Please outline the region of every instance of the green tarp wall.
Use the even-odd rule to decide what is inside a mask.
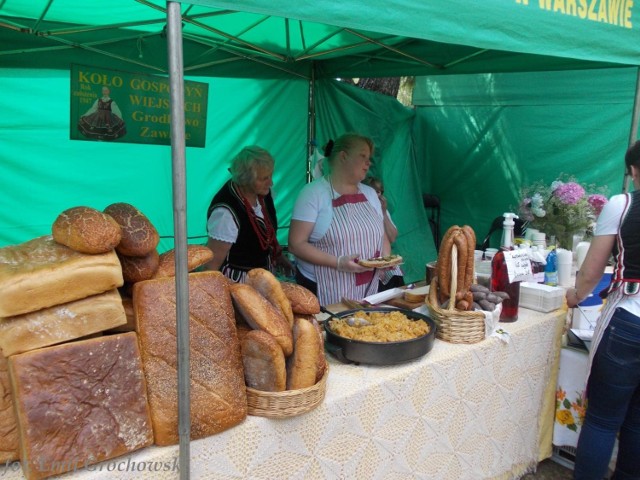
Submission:
[[[442,231],[454,224],[470,224],[481,238],[485,235],[493,218],[516,207],[521,186],[540,179],[550,182],[561,173],[572,174],[585,183],[608,187],[610,194],[618,193],[622,186],[622,160],[628,140],[637,70],[628,69],[426,77],[417,80],[414,98],[416,110],[404,107],[394,99],[331,80],[316,82],[317,141],[321,144],[345,131],[358,131],[371,136],[376,144],[372,173],[384,179],[390,210],[401,233],[393,249],[406,257],[406,280],[423,279],[425,262],[435,259],[436,253],[421,198],[422,192],[439,195],[442,206]],[[173,247],[173,218],[170,147],[162,146],[69,140],[69,73],[64,71],[0,69],[0,90],[10,93],[0,100],[4,114],[0,118],[0,178],[2,195],[0,246],[19,243],[49,232],[56,215],[70,206],[86,205],[101,209],[112,202],[125,201],[137,206],[150,217],[162,235],[159,251]],[[272,151],[276,159],[274,192],[280,220],[279,239],[286,245],[292,205],[306,179],[308,82],[301,79],[259,80],[196,77],[210,84],[207,148],[187,148],[187,216],[189,243],[206,242],[205,213],[212,195],[227,178],[228,161],[243,145],[257,143]]]
[[[608,174],[587,173],[617,192],[617,166],[627,143],[634,90],[633,73],[594,73],[587,71],[559,75],[534,73],[634,65],[640,63],[640,37],[638,33],[639,2],[597,0],[584,5],[544,0],[487,0],[471,4],[466,0],[387,0],[383,1],[193,0],[182,5],[185,74],[192,80],[210,82],[210,109],[206,149],[186,149],[189,241],[204,241],[204,214],[210,198],[225,179],[228,160],[243,145],[257,142],[272,151],[277,161],[275,194],[281,221],[280,241],[285,242],[291,204],[306,174],[308,79],[317,78],[317,142],[350,129],[370,135],[379,143],[378,162],[400,236],[395,249],[407,257],[407,279],[423,278],[424,262],[436,258],[417,190],[440,195],[443,208],[443,230],[453,223],[470,223],[482,237],[491,220],[515,202],[521,184],[561,172],[577,174],[596,171],[602,161]],[[161,250],[173,245],[170,147],[68,141],[69,64],[103,65],[120,70],[167,75],[165,0],[119,0],[90,6],[79,0],[3,0],[0,5],[0,103],[4,114],[0,123],[0,170],[3,193],[0,246],[25,240],[47,231],[56,213],[72,205],[89,203],[99,208],[114,201],[130,201],[149,214],[163,235]],[[337,85],[330,78],[429,74],[425,90],[432,97],[413,114],[392,104],[395,100]],[[514,90],[525,99],[508,100],[507,92]],[[502,77],[497,72],[535,72]],[[238,76],[257,80],[229,80]],[[546,93],[554,81],[557,90]],[[456,81],[451,74],[465,75]]]
[[[420,152],[420,176],[430,192],[441,198],[443,230],[454,224],[470,224],[481,238],[485,236],[493,219],[517,207],[521,187],[540,180],[550,183],[562,173],[575,176],[579,181],[608,188],[609,196],[622,190],[624,167],[624,154],[628,146],[637,73],[637,68],[599,70],[421,77],[417,80],[413,103],[417,105],[416,136],[416,150]],[[500,234],[491,237],[492,246],[498,246]]]
[[[0,101],[3,114],[0,118],[0,187],[2,191],[2,207],[0,211],[0,246],[19,243],[50,232],[51,224],[63,209],[83,205],[101,209],[114,202],[130,202],[145,213],[157,227],[161,235],[160,252],[173,247],[173,218],[170,146],[163,146],[69,140],[69,72],[56,70],[0,69],[0,90],[8,93]],[[187,148],[187,220],[189,243],[206,243],[205,216],[211,197],[228,178],[227,166],[232,156],[245,144],[258,144],[271,151],[276,160],[274,193],[280,221],[279,240],[286,245],[292,205],[299,190],[306,181],[307,154],[308,82],[302,79],[256,80],[196,77],[197,82],[209,82],[209,111],[206,148]],[[374,170],[387,184],[390,208],[401,233],[394,248],[407,257],[407,279],[423,279],[425,261],[435,256],[433,242],[420,198],[421,186],[412,145],[413,110],[402,106],[395,99],[330,80],[317,82],[317,100],[318,144],[347,131],[357,131],[373,137],[377,145]]]

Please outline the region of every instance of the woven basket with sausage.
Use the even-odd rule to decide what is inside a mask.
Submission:
[[[485,314],[482,310],[487,310],[495,313],[496,309],[500,309],[503,296],[502,292],[492,292],[474,283],[474,273],[475,263],[474,254],[476,239],[474,230],[468,224],[462,227],[455,225],[448,229],[441,243],[436,268],[436,275],[432,281],[426,302],[431,317],[437,324],[436,338],[453,343],[475,343],[483,340],[486,335]],[[494,303],[488,303],[487,297]]]

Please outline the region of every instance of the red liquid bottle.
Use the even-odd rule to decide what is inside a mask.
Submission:
[[[503,300],[500,318],[500,322],[513,322],[517,320],[518,316],[520,289],[520,282],[510,282],[507,265],[504,252],[513,249],[513,231],[514,223],[513,219],[518,217],[512,213],[505,213],[504,216],[502,245],[501,250],[496,253],[492,261],[491,290],[505,292],[509,295],[509,299]]]

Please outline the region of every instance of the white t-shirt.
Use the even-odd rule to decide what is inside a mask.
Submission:
[[[223,206],[220,206],[213,209],[207,223],[208,234],[212,239],[230,243],[235,243],[238,237],[239,229],[234,216],[228,208]],[[260,203],[258,202],[253,208],[256,215],[260,218],[264,218]]]
[[[294,206],[291,219],[313,223],[314,226],[308,241],[313,244],[320,240],[328,232],[333,216],[332,200],[341,196],[333,190],[326,178],[322,177],[304,186],[300,192]],[[382,208],[376,192],[373,188],[361,183],[357,186],[380,215],[382,221]],[[298,269],[309,279],[315,281],[314,265],[297,258]]]
[[[602,211],[597,220],[595,231],[595,236],[608,235],[617,235],[619,231],[621,217],[626,204],[626,195],[621,194],[612,196],[604,206]],[[632,313],[637,316],[640,316],[640,295],[624,296],[617,305]]]
[[[626,204],[626,195],[615,195],[605,204],[601,213],[598,217],[594,234],[597,236],[602,235],[618,234],[618,230],[620,225],[620,221],[623,210]]]

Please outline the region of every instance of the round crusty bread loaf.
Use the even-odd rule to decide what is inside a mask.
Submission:
[[[284,355],[288,357],[293,352],[293,339],[291,327],[287,321],[275,307],[255,289],[249,285],[245,284],[233,284],[229,287],[236,312],[254,329],[258,330],[262,330],[272,335],[282,348]]]
[[[111,216],[91,207],[77,206],[66,210],[59,214],[52,226],[52,235],[55,241],[76,251],[89,254],[102,254],[112,250],[121,242],[122,232],[120,226]]]
[[[286,387],[286,369],[285,358],[282,349],[273,336],[261,330],[252,330],[244,334],[241,343],[241,349],[244,369],[245,383],[248,387],[262,391],[277,392],[284,391]]]
[[[294,314],[315,314],[320,313],[320,306],[317,297],[309,290],[301,285],[289,282],[281,282],[281,287],[289,301]]]
[[[208,247],[201,245],[187,245],[187,267],[189,272],[207,263],[213,259],[214,255],[212,251]],[[175,275],[175,250],[172,249],[160,255],[159,266],[153,278],[170,277]]]
[[[127,203],[115,203],[105,207],[104,212],[112,217],[120,226],[122,230],[122,238],[120,242],[116,247],[116,251],[122,255],[135,256],[144,256],[156,248],[159,242],[159,235],[156,229],[145,215],[134,206]]]
[[[155,249],[144,256],[129,256],[118,254],[119,259],[122,267],[123,278],[125,282],[133,283],[145,280],[151,279],[157,270],[159,262],[159,255]]]
[[[316,382],[318,354],[320,347],[319,337],[316,328],[312,323],[305,319],[300,317],[296,317],[293,329],[294,347],[293,353],[287,360],[287,390],[295,390],[313,386]]]

